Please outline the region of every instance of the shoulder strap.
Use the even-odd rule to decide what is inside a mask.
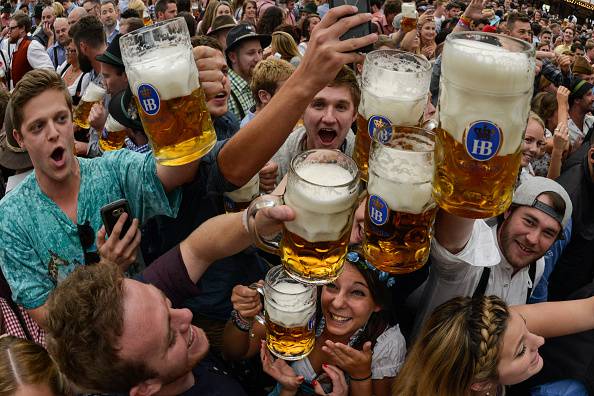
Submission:
[[[478,284],[474,292],[472,297],[475,298],[483,296],[485,293],[490,275],[491,271],[491,267],[483,267],[483,270]]]
[[[533,288],[537,285],[535,285],[536,267],[536,262],[532,262],[529,267],[529,275],[531,282],[532,287],[528,287],[527,290],[526,303],[528,303],[532,293]]]
[[[55,46],[53,47],[54,59],[54,66],[57,70],[58,64],[58,55],[57,46]]]
[[[230,92],[233,100],[235,103],[240,113],[241,119],[242,121],[244,117],[245,119],[245,113],[237,96],[233,91],[232,89]]]

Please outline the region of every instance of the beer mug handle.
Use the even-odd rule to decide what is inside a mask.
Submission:
[[[264,289],[260,284],[256,283],[252,283],[252,284],[248,286],[249,288],[257,291],[264,297]],[[253,318],[262,325],[265,326],[265,319],[263,315],[262,314],[263,312],[258,314]]]
[[[262,239],[257,230],[255,219],[255,217],[258,211],[263,208],[279,206],[284,204],[283,196],[266,195],[257,198],[251,203],[247,210],[247,223],[250,235],[256,246],[257,247],[265,251],[273,254],[280,255],[280,244],[276,241],[270,241]]]

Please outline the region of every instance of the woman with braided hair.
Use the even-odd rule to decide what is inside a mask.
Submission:
[[[431,395],[444,396],[499,396],[504,394],[504,387],[522,382],[540,371],[544,365],[537,349],[544,344],[544,337],[555,337],[594,329],[594,298],[508,307],[503,300],[495,296],[481,296],[475,298],[463,297],[455,298],[439,306],[428,319],[410,351],[406,360],[395,382],[392,395],[397,396]]]

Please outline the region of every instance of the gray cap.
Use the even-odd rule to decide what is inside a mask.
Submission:
[[[523,206],[529,206],[537,209],[547,214],[555,219],[561,224],[564,229],[572,215],[572,203],[568,194],[562,186],[553,180],[543,177],[530,177],[520,185],[516,190],[513,197],[512,204]],[[537,200],[538,196],[546,192],[553,192],[559,195],[565,201],[565,213],[557,213],[552,207]]]

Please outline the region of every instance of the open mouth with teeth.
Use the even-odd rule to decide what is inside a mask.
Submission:
[[[348,317],[346,317],[334,314],[331,312],[329,312],[329,318],[336,322],[343,323],[349,322],[352,318]]]
[[[195,338],[195,333],[193,328],[191,327],[190,326],[189,333],[190,333],[189,336],[187,346],[188,349],[190,349],[194,342]]]
[[[328,144],[332,143],[337,136],[337,132],[333,129],[327,128],[323,128],[319,130],[318,134],[322,143],[327,144]]]
[[[521,244],[522,243],[516,242],[521,251],[526,254],[532,254],[534,253],[533,250],[530,249]]]
[[[215,99],[222,99],[226,98],[227,94],[224,91],[220,93],[215,96]]]

